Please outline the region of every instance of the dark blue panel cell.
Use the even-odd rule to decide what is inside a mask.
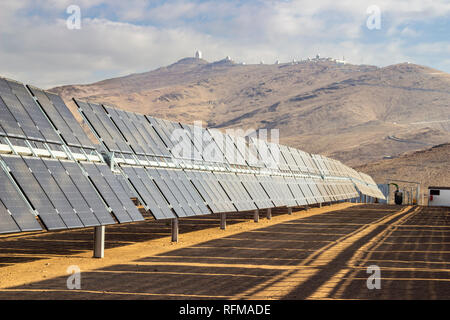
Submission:
[[[11,233],[20,232],[20,230],[18,226],[15,222],[11,215],[8,212],[6,208],[0,200],[0,234],[5,233]]]
[[[82,163],[83,167],[89,175],[89,177],[104,200],[111,209],[117,220],[121,223],[129,222],[133,221],[127,212],[115,193],[111,188],[105,179],[93,163]]]
[[[11,174],[17,182],[20,187],[31,204],[37,211],[39,216],[45,225],[47,229],[51,230],[64,229],[68,229],[61,218],[48,198],[48,197],[21,157],[17,156],[2,156],[2,158],[10,169],[11,170]],[[7,207],[9,206],[5,203]]]
[[[76,163],[67,161],[60,161],[69,174],[72,180],[92,210],[95,216],[102,226],[103,225],[114,224],[115,222],[111,215],[107,210],[102,200],[91,184],[88,179],[83,173]]]
[[[84,226],[74,211],[71,205],[68,201],[65,194],[61,190],[54,178],[50,173],[48,169],[42,160],[37,158],[24,158],[24,160],[41,186],[51,202],[52,202],[53,206],[57,209],[58,213],[65,224],[69,228],[79,228]]]

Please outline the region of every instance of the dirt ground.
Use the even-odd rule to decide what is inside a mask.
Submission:
[[[273,219],[267,220],[263,211],[259,223],[252,222],[252,213],[227,215],[227,230],[220,230],[218,215],[180,219],[180,243],[170,244],[170,227],[164,222],[151,221],[107,227],[105,259],[92,259],[92,229],[58,232],[0,236],[0,299],[450,299],[450,209],[441,208],[389,206],[383,205],[360,205],[341,203],[330,206],[296,211],[291,216],[282,210],[273,211]],[[380,267],[381,289],[367,289],[367,268],[370,264]],[[67,284],[69,266],[77,266],[81,271],[81,289],[68,290]]]

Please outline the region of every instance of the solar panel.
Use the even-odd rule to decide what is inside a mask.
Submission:
[[[134,129],[135,135],[139,140],[144,147],[147,155],[163,156],[164,154],[155,143],[154,138],[151,134],[151,130],[153,130],[145,117],[140,115],[139,116],[134,113],[128,112],[123,112],[128,119],[127,123],[129,123]],[[166,151],[165,156],[170,154]]]
[[[130,145],[133,150],[136,154],[143,155],[147,153],[144,150],[145,144],[140,140],[136,140],[140,137],[135,137],[134,130],[129,127],[128,119],[125,118],[124,112],[122,112],[113,108],[105,106],[105,108],[110,116],[112,120],[117,127],[122,133],[126,140]]]
[[[88,204],[78,189],[75,181],[73,181],[60,161],[56,160],[44,160],[44,163],[55,179],[61,189],[72,206],[85,227],[96,226],[101,225],[91,210]]]
[[[171,140],[174,148],[170,148],[173,155],[178,158],[193,160],[197,161],[201,161],[203,160],[201,155],[196,148],[193,142],[190,132],[182,127],[177,123],[171,121],[163,120],[162,122],[167,129],[167,133]]]
[[[194,159],[199,159],[203,160],[202,150],[203,146],[203,143],[201,137],[201,132],[198,128],[194,128],[194,126],[185,124],[186,125],[180,125],[183,131],[184,130],[186,134],[186,136],[190,142],[190,146],[192,150]]]
[[[144,168],[134,168],[137,173],[142,180],[157,204],[163,204],[161,207],[166,217],[175,217],[184,214],[178,204],[172,199],[168,199],[163,191],[165,190],[167,194],[167,188],[161,189],[157,183],[154,177],[151,177],[151,174]],[[169,206],[176,212],[176,216],[172,211],[168,210]],[[159,180],[161,186],[164,187],[164,183],[163,185]]]
[[[193,186],[191,182],[189,181],[187,176],[184,171],[180,170],[166,170],[173,180],[183,193],[191,206],[194,210],[195,214],[209,214],[210,212],[204,203],[197,191]]]
[[[295,177],[294,179],[297,185],[301,191],[304,196],[304,198],[306,202],[306,204],[312,204],[316,202],[316,201],[308,184],[304,177]]]
[[[282,197],[280,198],[284,200],[284,206],[291,207],[295,207],[297,204],[295,200],[295,196],[294,196],[285,179],[283,176],[276,176],[274,177],[277,182],[277,190],[281,191]]]
[[[209,172],[195,172],[199,180],[204,182],[206,186],[208,186],[215,196],[215,197],[224,208],[226,212],[234,212],[238,210],[233,203],[231,199],[220,184],[217,177],[213,173],[208,171]]]
[[[6,208],[0,200],[0,234],[5,233],[11,233],[20,232],[19,228],[12,217],[8,212]]]
[[[67,228],[60,216],[58,214],[42,188],[25,163],[20,156],[1,156],[2,159],[7,165],[11,171],[11,174],[14,178],[35,210],[38,212],[39,216],[48,230],[66,229]]]
[[[131,200],[130,198],[135,196],[130,196],[127,191],[123,186],[118,179],[122,175],[114,175],[109,168],[109,167],[104,164],[95,163],[95,165],[102,174],[105,179],[117,197],[121,202],[126,211],[133,221],[141,221],[145,219]]]
[[[16,85],[12,91],[16,95],[18,99],[26,110],[28,114],[31,118],[34,124],[42,134],[46,142],[60,144],[62,144],[59,137],[44,114],[40,109],[38,105],[23,85]]]
[[[316,203],[320,203],[326,201],[322,192],[319,188],[317,183],[318,179],[306,178],[308,185],[312,192],[312,194],[316,201],[314,202]]]
[[[131,186],[130,186],[129,182],[124,176],[119,174],[119,175],[116,176],[116,178],[120,183],[122,187],[125,192],[126,196],[130,199],[134,198],[138,198],[138,195],[135,189]]]
[[[193,215],[192,210],[187,203],[171,180],[165,179],[161,176],[159,171],[151,168],[147,168],[146,171],[150,175],[160,191],[164,197],[172,207],[178,217],[184,217]]]
[[[83,167],[89,175],[89,177],[93,183],[107,205],[111,208],[113,213],[117,220],[121,223],[129,222],[133,221],[133,220],[128,213],[106,180],[97,168],[93,163],[82,163]]]
[[[34,215],[31,211],[24,199],[19,195],[18,191],[14,185],[3,170],[0,170],[0,181],[3,183],[0,183],[0,199],[9,212],[10,212],[12,217],[19,227],[21,231],[31,231],[42,230]]]
[[[229,181],[225,178],[225,174],[217,173],[213,173],[216,178],[219,184],[234,205],[238,211],[245,211],[246,207],[242,202],[242,200],[237,193],[236,193],[234,188],[230,185]]]
[[[5,92],[0,94],[0,96],[7,107],[18,123],[19,123],[22,130],[25,134],[28,139],[41,141],[45,141],[43,136],[38,130],[30,117],[18,99],[14,94]]]
[[[68,173],[71,179],[74,183],[91,209],[94,215],[100,223],[102,225],[114,224],[115,222],[111,215],[106,209],[105,205],[87,178],[76,163],[67,161],[60,161],[61,163]]]
[[[69,228],[79,228],[84,226],[76,214],[71,205],[66,198],[66,197],[57,184],[41,159],[37,158],[31,158],[23,157],[24,160],[27,166],[31,169],[34,176],[39,183],[51,202],[58,212],[59,215],[64,222],[65,225]]]
[[[261,186],[254,175],[241,174],[237,176],[239,177],[247,192],[248,192],[258,208],[259,209],[271,208],[274,206],[264,189]]]
[[[125,174],[127,175],[130,182],[146,205],[150,210],[153,216],[157,219],[175,218],[176,217],[169,207],[167,201],[163,197],[157,188],[154,183],[148,176],[144,169],[135,167],[127,166],[123,166],[122,168]]]
[[[220,183],[228,194],[239,211],[245,211],[257,209],[257,208],[252,199],[235,174],[221,173],[215,173]]]
[[[12,137],[25,138],[26,138],[25,134],[19,126],[16,120],[12,114],[7,107],[0,95],[0,117],[2,130],[4,134]],[[0,81],[2,80],[1,78]]]
[[[162,179],[167,185],[178,202],[185,212],[187,216],[193,216],[199,213],[200,210],[191,198],[191,197],[182,184],[176,178],[169,174],[169,170],[161,169],[157,169]]]
[[[336,196],[338,192],[332,183],[328,183],[321,179],[314,179],[317,187],[321,193],[322,195],[322,200],[325,201],[332,201],[336,200]]]
[[[294,196],[296,203],[300,206],[307,205],[308,203],[306,199],[306,197],[301,188],[294,177],[285,177],[285,179],[291,191]]]
[[[170,138],[170,134],[165,126],[163,122],[158,119],[148,116],[146,116],[147,120],[151,123],[155,131],[164,143],[166,147],[170,148],[168,149],[173,149],[173,144]]]
[[[90,149],[94,149],[95,148],[85,132],[77,121],[72,113],[65,104],[63,100],[57,95],[32,86],[27,86],[36,99],[49,120],[59,132],[62,138],[67,145],[75,147],[82,147]]]
[[[107,149],[112,152],[122,152],[122,151],[115,141],[115,137],[111,136],[115,133],[110,133],[111,125],[107,127],[107,125],[111,120],[107,116],[105,112],[101,112],[100,106],[81,101],[77,99],[73,99],[87,120],[91,127],[95,132],[97,136],[101,138]],[[126,145],[124,148],[129,148],[128,147],[125,141],[120,137],[117,139],[122,141],[121,145]]]
[[[213,213],[226,212],[226,206],[222,204],[222,203],[214,192],[210,188],[210,187],[202,178],[198,178],[195,172],[190,171],[186,171],[186,175],[189,177],[191,182],[209,207]]]

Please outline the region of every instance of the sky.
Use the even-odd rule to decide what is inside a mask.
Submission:
[[[381,67],[402,62],[409,62],[428,66],[450,73],[450,0],[358,0],[271,1],[257,0],[242,1],[178,0],[169,1],[119,0],[104,1],[100,0],[0,0],[0,75],[45,88],[68,84],[90,83],[104,79],[152,70],[173,63],[182,58],[195,55],[196,50],[202,50],[204,60],[215,61],[230,56],[235,62],[256,63],[273,63],[277,60],[285,62],[313,57],[318,53],[323,57],[344,58],[350,63],[376,65]]]

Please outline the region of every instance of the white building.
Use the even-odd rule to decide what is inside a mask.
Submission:
[[[198,59],[202,59],[202,52],[200,51],[196,51],[195,58]]]
[[[450,187],[429,187],[429,206],[441,206],[450,207]]]

